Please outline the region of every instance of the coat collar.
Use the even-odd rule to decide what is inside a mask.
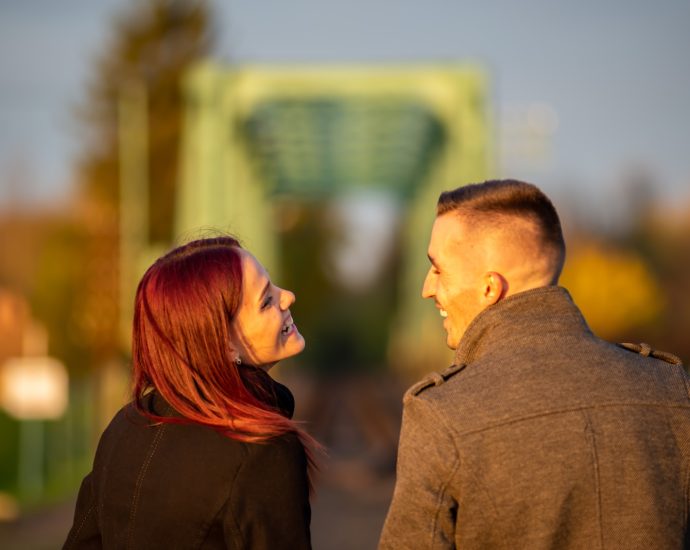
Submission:
[[[546,286],[517,293],[484,310],[474,318],[463,335],[456,351],[455,358],[456,364],[467,364],[477,360],[494,350],[517,344],[521,346],[529,346],[536,343],[550,333],[575,332],[593,336],[585,320],[566,289],[558,286]]]

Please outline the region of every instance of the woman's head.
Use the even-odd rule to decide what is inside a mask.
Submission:
[[[295,300],[294,294],[273,284],[264,268],[251,254],[244,250],[239,250],[242,276],[242,289],[239,307],[235,311],[232,329],[232,337],[239,361],[267,369],[280,360],[300,353],[304,348],[304,340],[293,321],[289,308]]]
[[[294,301],[294,295],[272,284],[264,268],[231,237],[219,237],[194,241],[173,250],[155,262],[143,276],[136,293],[133,332],[134,391],[137,399],[153,387],[179,412],[189,420],[230,429],[230,432],[272,435],[271,414],[253,392],[246,388],[259,378],[249,380],[252,369],[238,369],[239,362],[267,369],[281,359],[297,354],[304,348],[304,340],[292,322],[289,307]]]

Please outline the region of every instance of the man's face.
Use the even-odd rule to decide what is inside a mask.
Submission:
[[[452,349],[456,349],[467,327],[477,314],[487,306],[483,298],[483,277],[486,273],[484,247],[469,236],[475,233],[467,230],[458,214],[450,212],[436,218],[432,229],[428,252],[431,265],[423,285],[422,296],[426,298],[433,298],[443,318],[443,325],[447,333],[447,345]]]

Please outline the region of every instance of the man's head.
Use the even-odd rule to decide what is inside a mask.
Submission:
[[[425,279],[422,294],[424,298],[434,298],[444,320],[448,347],[455,349],[470,322],[484,309],[510,295],[534,288],[556,284],[565,259],[565,247],[558,215],[550,200],[534,185],[514,180],[495,180],[461,187],[441,194],[437,207],[437,216],[432,230],[428,253],[432,265]]]

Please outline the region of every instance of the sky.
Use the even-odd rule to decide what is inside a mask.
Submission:
[[[621,195],[624,175],[641,168],[651,173],[656,195],[667,203],[690,202],[690,3],[686,0],[585,0],[578,2],[491,0],[472,2],[457,0],[351,0],[345,3],[322,0],[213,0],[219,41],[214,57],[227,63],[470,63],[483,65],[489,77],[497,176],[528,179],[560,197],[578,196],[601,208]],[[132,0],[0,0],[0,205],[19,200],[35,205],[68,199],[71,189],[73,161],[83,143],[74,116],[96,57],[106,49],[114,16],[129,6]],[[526,155],[524,145],[535,140],[539,155]]]

